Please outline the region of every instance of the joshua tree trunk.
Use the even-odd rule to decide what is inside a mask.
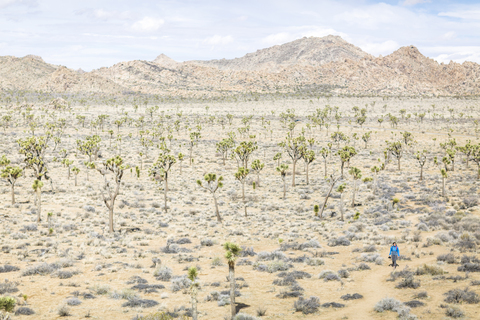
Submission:
[[[306,184],[309,185],[309,165],[307,162],[306,167]]]
[[[236,314],[235,293],[235,268],[234,263],[230,263],[229,261],[229,269],[230,289],[230,299],[231,311],[232,319]]]
[[[355,205],[355,201],[356,185],[356,180],[355,178],[353,184],[352,199],[352,204],[351,204],[353,208]],[[342,220],[343,222],[343,217]]]
[[[419,181],[423,181],[423,166],[421,166],[420,177]]]
[[[341,193],[340,204],[341,220],[342,221],[344,221],[344,211],[345,211],[343,199],[344,194],[343,192]]]
[[[75,186],[77,186],[77,174],[75,174]]]
[[[37,222],[38,224],[41,220],[41,188],[38,188],[36,192],[37,196]]]
[[[442,197],[445,197],[445,177],[442,176]]]
[[[401,162],[400,164],[401,158],[398,158],[398,169],[400,172],[401,168]]]
[[[344,164],[346,163],[342,162],[341,163],[341,176],[342,180],[344,176]]]
[[[325,158],[324,161],[324,175],[326,178],[327,174],[327,158]]]
[[[114,232],[113,221],[113,206],[112,204],[109,208],[108,206],[109,212],[109,232],[112,233]]]
[[[16,204],[15,203],[15,199],[14,188],[14,184],[12,184],[11,187],[11,195],[12,205]]]
[[[68,166],[68,179],[70,179],[70,166]]]
[[[283,180],[283,199],[287,198],[286,197],[286,183],[284,178]]]
[[[214,193],[213,194],[214,202],[216,211],[216,215],[217,219],[218,222],[222,222],[221,215],[220,217],[218,206],[216,197]]]
[[[168,186],[168,182],[167,175],[165,175],[165,179],[164,192],[164,200],[165,205],[164,207],[166,213],[167,211],[167,196]]]
[[[295,186],[295,176],[296,164],[296,160],[293,161],[293,165],[292,180],[292,186]]]
[[[194,286],[192,289],[191,300],[192,298],[192,320],[196,320],[198,319],[197,312],[197,288]]]
[[[331,184],[330,188],[324,201],[322,208],[320,212],[320,218],[324,217],[323,216],[323,212],[326,206],[326,204],[333,188],[335,184],[336,180],[333,180]]]

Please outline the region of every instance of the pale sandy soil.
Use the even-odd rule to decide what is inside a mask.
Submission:
[[[127,319],[157,311],[174,311],[182,306],[190,308],[190,297],[186,290],[172,292],[170,281],[155,280],[152,258],[161,258],[161,265],[171,267],[175,276],[185,275],[187,266],[200,266],[198,308],[202,319],[222,319],[229,314],[230,306],[218,306],[218,301],[204,301],[211,292],[228,290],[228,271],[222,245],[227,240],[252,249],[256,253],[280,250],[280,243],[289,244],[317,240],[321,247],[281,251],[290,259],[303,256],[323,259],[325,265],[311,266],[304,262],[293,262],[288,272],[295,270],[308,272],[312,277],[297,280],[305,297],[317,296],[321,303],[334,302],[345,304],[344,308],[319,308],[315,314],[304,315],[293,308],[295,298],[280,299],[275,295],[289,288],[272,284],[279,274],[258,271],[251,265],[236,266],[236,277],[242,277],[249,286],[240,289],[241,296],[236,298],[243,312],[254,315],[260,306],[267,309],[264,319],[397,319],[397,313],[390,311],[379,313],[374,310],[375,304],[387,296],[404,302],[411,301],[419,291],[428,291],[425,306],[410,309],[420,319],[445,319],[444,294],[451,289],[468,287],[473,280],[480,280],[479,272],[469,272],[468,278],[454,282],[447,277],[466,274],[457,270],[463,255],[454,238],[432,245],[432,239],[451,228],[459,237],[465,230],[447,223],[453,217],[444,215],[449,210],[459,211],[453,215],[477,228],[469,233],[479,245],[480,229],[479,206],[462,209],[463,198],[478,197],[477,167],[472,161],[466,169],[463,155],[457,153],[454,173],[450,171],[447,181],[447,199],[442,198],[440,171],[433,163],[433,156],[444,157],[438,143],[447,141],[449,131],[460,146],[468,140],[478,144],[473,120],[479,118],[477,101],[442,99],[422,100],[340,99],[294,100],[265,102],[162,105],[153,117],[157,120],[162,111],[173,117],[165,123],[173,123],[177,112],[183,111],[180,134],[173,130],[172,154],[185,153],[181,175],[179,162],[174,165],[169,180],[169,212],[164,213],[163,190],[148,177],[148,169],[156,159],[156,142],[149,150],[139,180],[126,170],[115,208],[116,235],[108,234],[108,215],[99,193],[104,178],[92,169],[86,181],[85,155],[77,154],[75,141],[95,132],[77,125],[75,114],[87,115],[87,123],[101,113],[110,115],[104,132],[98,131],[102,139],[102,160],[118,153],[115,140],[109,148],[109,129],[117,130],[113,122],[121,117],[117,109],[103,106],[75,107],[73,113],[59,112],[56,117],[67,119],[68,126],[56,151],[48,148],[47,157],[54,182],[54,193],[46,182],[42,196],[42,221],[36,231],[26,231],[24,227],[36,224],[31,169],[17,183],[17,205],[10,205],[10,190],[6,183],[0,191],[0,265],[17,266],[21,270],[0,274],[1,281],[18,282],[18,292],[10,293],[23,305],[23,293],[28,296],[26,306],[36,311],[34,316],[15,316],[15,319],[58,319],[58,307],[75,294],[94,293],[96,299],[84,299],[80,294],[81,305],[69,307],[72,320],[89,316],[94,319]],[[272,156],[283,150],[277,145],[287,135],[277,116],[286,109],[294,108],[299,121],[295,129],[297,135],[304,127],[306,138],[316,138],[315,151],[328,146],[330,134],[336,130],[335,118],[329,129],[308,129],[306,116],[325,105],[338,106],[343,115],[351,115],[353,105],[361,108],[368,104],[367,122],[362,128],[343,117],[340,130],[351,138],[353,133],[374,132],[366,150],[362,139],[355,142],[357,153],[349,165],[360,168],[364,177],[373,177],[370,168],[384,160],[385,140],[394,141],[406,130],[412,132],[417,143],[402,157],[402,171],[397,171],[396,160],[392,158],[386,169],[379,173],[379,191],[374,196],[371,183],[359,182],[355,208],[350,207],[352,180],[345,169],[346,195],[346,220],[342,222],[332,212],[338,212],[339,197],[329,198],[324,220],[313,216],[313,205],[322,203],[329,186],[324,177],[321,155],[310,165],[310,184],[306,185],[303,160],[298,161],[296,187],[291,186],[291,161],[284,151],[281,162],[289,164],[286,201],[282,199],[283,185]],[[260,186],[254,191],[251,184],[257,176],[250,176],[246,188],[249,216],[244,218],[240,184],[233,177],[237,168],[235,160],[228,160],[225,167],[215,150],[215,143],[226,137],[228,132],[235,130],[237,143],[244,140],[238,133],[242,116],[254,115],[249,134],[255,134],[259,147],[250,160],[259,159],[266,164],[260,176]],[[391,241],[398,241],[402,255],[412,260],[400,260],[400,270],[407,266],[413,271],[425,264],[437,266],[437,256],[452,252],[457,258],[457,263],[438,265],[446,271],[445,278],[429,275],[414,276],[422,285],[416,289],[398,289],[394,287],[402,280],[388,281],[391,270],[386,259]],[[166,286],[153,293],[136,292],[140,298],[155,300],[159,304],[149,308],[121,307],[126,300],[111,298],[112,293],[135,285],[126,283],[133,276],[138,276],[152,283]],[[212,196],[196,186],[196,181],[210,171],[225,177],[224,186],[219,192],[220,213],[224,220],[222,225],[216,222]],[[120,128],[122,138],[121,154],[130,166],[141,165],[138,152],[142,150],[136,128],[125,125]],[[0,151],[16,164],[22,164],[15,139],[27,136],[21,116],[17,114],[20,124],[1,134]],[[80,271],[69,279],[59,279],[55,274],[22,276],[26,269],[44,262],[53,263],[64,259],[70,260],[74,265],[61,269]],[[457,123],[442,121],[417,123],[412,113],[430,109],[433,103],[436,113],[450,117],[449,106],[471,118]],[[195,131],[195,117],[201,117],[202,137],[193,152],[194,167],[188,165],[188,137],[183,123],[186,118]],[[67,179],[67,169],[51,159],[62,149],[68,150],[68,157],[81,169],[76,188],[72,177]],[[373,244],[384,261],[379,265],[369,261],[370,270],[357,270],[362,252],[351,252],[356,248],[362,249]],[[413,116],[409,122],[401,121],[394,130],[386,119],[380,128],[377,115],[391,113],[401,119],[399,109],[404,109]],[[192,251],[187,253],[167,254],[162,252],[169,238],[189,238],[191,243],[178,245]],[[430,150],[422,184],[418,181],[419,167],[411,152],[424,149]],[[318,276],[322,270],[350,269],[350,276],[340,281],[325,281]],[[441,214],[440,224],[428,226],[428,231],[420,231],[421,241],[412,241],[419,222]],[[207,123],[209,116],[235,114],[233,126]],[[149,117],[142,106],[136,114],[130,105],[123,107],[134,120],[145,115],[145,129],[152,130]],[[468,319],[480,318],[479,304],[460,304]],[[352,237],[349,246],[328,246],[331,240],[344,235]],[[339,172],[338,155],[328,159],[328,173]],[[48,236],[46,212],[53,212],[54,233]],[[110,294],[98,295],[91,289],[97,285],[108,285]],[[355,293],[363,295],[363,299],[344,301],[340,296]],[[400,198],[399,209],[390,208],[393,196]],[[261,115],[271,122],[266,132],[261,123]],[[214,246],[200,246],[203,239],[213,239]],[[214,258],[220,258],[224,266],[211,266]],[[257,255],[244,257],[256,264]],[[351,216],[360,211],[360,219],[356,221]],[[479,285],[469,288],[480,294]],[[41,116],[41,110],[34,110],[35,116]],[[95,212],[88,212],[85,206],[91,206]],[[42,135],[45,129],[39,128],[37,134]],[[209,285],[219,281],[219,288]],[[374,224],[385,218],[387,223]],[[127,228],[140,228],[128,233]],[[180,261],[187,256],[191,262]]]

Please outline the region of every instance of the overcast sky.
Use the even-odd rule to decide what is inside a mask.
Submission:
[[[330,34],[339,35],[351,43],[376,56],[390,54],[401,46],[414,45],[424,54],[441,62],[458,61],[474,61],[480,63],[480,1],[408,0],[379,2],[366,0],[344,1],[304,0],[285,1],[281,0],[159,0],[155,1],[95,0],[72,1],[44,0],[0,0],[0,55],[24,56],[28,54],[40,55],[46,62],[78,69],[90,70],[128,60],[152,60],[162,52],[177,61],[199,59],[234,58],[259,49],[291,41],[304,36],[324,36]]]

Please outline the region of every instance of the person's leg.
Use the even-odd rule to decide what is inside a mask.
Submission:
[[[397,257],[396,255],[392,255],[392,264],[394,269],[396,269],[396,263]]]

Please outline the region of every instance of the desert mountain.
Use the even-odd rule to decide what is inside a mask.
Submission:
[[[306,37],[288,43],[259,50],[253,53],[249,53],[240,58],[203,61],[192,61],[192,62],[203,65],[216,67],[222,70],[266,70],[271,72],[275,72],[292,65],[300,65],[319,66],[329,62],[341,61],[346,59],[357,60],[371,56],[359,48],[347,42],[340,37],[331,35],[322,38],[314,37]]]
[[[321,38],[304,38],[248,54],[240,58],[205,61],[195,61],[177,62],[163,54],[152,61],[137,60],[118,63],[110,67],[82,73],[65,67],[48,64],[39,57],[29,56],[18,58],[8,56],[0,58],[0,88],[5,89],[35,90],[59,92],[100,92],[116,94],[128,91],[176,96],[205,97],[252,92],[270,93],[281,92],[296,92],[303,90],[318,93],[328,90],[333,93],[354,94],[458,95],[462,94],[473,95],[480,95],[480,65],[472,62],[441,64],[421,54],[415,46],[402,47],[388,56],[376,58],[336,36],[328,36]]]

